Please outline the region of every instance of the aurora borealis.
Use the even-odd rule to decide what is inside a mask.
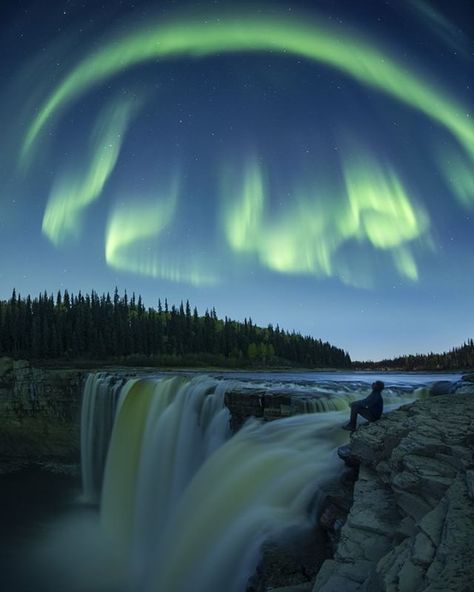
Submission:
[[[155,306],[159,296],[175,303],[188,299],[200,309],[215,307],[219,315],[241,320],[249,316],[259,325],[271,323],[321,338],[349,351],[353,359],[378,359],[396,354],[447,350],[472,336],[474,173],[472,3],[464,1],[393,0],[243,3],[227,2],[80,2],[72,1],[10,6],[2,18],[2,65],[5,73],[0,106],[3,140],[0,148],[2,264],[0,270],[1,298],[7,298],[14,287],[22,293],[61,289],[111,291],[116,287],[141,294],[147,306]]]

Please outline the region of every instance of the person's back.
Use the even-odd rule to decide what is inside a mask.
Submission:
[[[365,407],[369,410],[375,420],[379,419],[383,412],[383,399],[381,394],[383,387],[381,389],[378,384],[377,389],[373,389],[370,395],[360,403],[365,403]],[[380,380],[376,382],[380,384]]]
[[[362,400],[356,401],[351,404],[351,413],[350,420],[347,424],[343,426],[343,429],[353,431],[356,429],[357,421],[357,415],[359,414],[370,422],[380,419],[383,412],[383,404],[382,391],[384,388],[384,383],[381,381],[375,381],[372,385],[372,391],[369,396]]]

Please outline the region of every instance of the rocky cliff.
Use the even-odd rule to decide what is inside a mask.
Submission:
[[[38,464],[48,468],[58,468],[62,465],[79,465],[80,432],[80,406],[85,372],[74,370],[47,370],[31,367],[27,361],[14,361],[9,358],[0,358],[0,472],[28,464]]]
[[[342,453],[347,465],[359,467],[353,493],[353,502],[346,520],[339,533],[339,541],[333,558],[324,563],[313,588],[313,592],[470,592],[474,588],[474,384],[466,382],[457,389],[457,393],[435,397],[406,406],[385,416],[378,422],[361,427],[352,435],[350,448]]]

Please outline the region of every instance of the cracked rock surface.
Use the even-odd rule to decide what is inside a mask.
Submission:
[[[438,396],[408,405],[384,416],[380,421],[361,427],[352,436],[349,457],[344,460],[350,465],[359,464],[359,477],[354,486],[354,501],[342,530],[334,558],[325,562],[318,575],[312,592],[471,592],[474,588],[474,384],[468,392]]]

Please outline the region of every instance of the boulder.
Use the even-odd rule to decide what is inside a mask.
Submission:
[[[430,396],[437,396],[442,395],[449,394],[453,391],[455,387],[455,383],[447,380],[442,380],[433,383],[430,388],[429,393]]]

